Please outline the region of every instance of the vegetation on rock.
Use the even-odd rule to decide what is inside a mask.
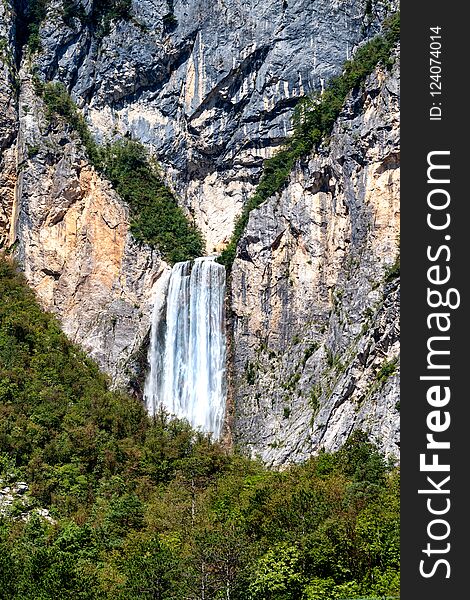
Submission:
[[[89,17],[89,21],[94,28],[98,38],[101,38],[109,34],[111,28],[111,24],[115,21],[122,20],[127,20],[131,17],[132,0],[94,0],[93,3],[91,13]],[[81,6],[79,3],[79,9]]]
[[[28,522],[0,516],[0,596],[1,600],[114,599],[125,598],[267,600],[322,600],[399,594],[399,496],[398,473],[360,433],[350,439],[340,451],[332,454],[324,452],[301,465],[274,472],[238,454],[231,455],[207,437],[191,430],[185,422],[170,420],[163,413],[151,420],[138,400],[110,390],[107,379],[90,359],[64,336],[53,316],[42,312],[24,280],[10,260],[0,259],[0,462],[3,476],[28,482],[32,499],[50,511],[54,524],[33,513]]]
[[[46,118],[51,122],[59,116],[65,119],[72,129],[77,132],[91,162],[96,168],[100,168],[101,164],[101,158],[100,149],[93,138],[86,122],[83,116],[78,110],[75,104],[63,84],[52,82],[43,83],[35,78],[35,87],[36,91],[43,99],[46,109]]]
[[[234,230],[229,244],[218,260],[230,270],[236,255],[237,246],[247,225],[251,211],[257,208],[266,200],[278,192],[287,184],[289,176],[297,160],[309,154],[315,149],[329,136],[338,117],[348,94],[363,83],[367,77],[371,74],[378,64],[390,65],[390,55],[399,38],[400,22],[400,14],[396,13],[384,23],[382,34],[375,37],[359,47],[353,58],[345,63],[342,75],[332,78],[324,91],[304,98],[296,106],[293,119],[294,133],[285,143],[283,148],[264,163],[262,176],[254,193],[245,205],[235,224]]]
[[[26,40],[25,40],[31,52],[35,52],[40,49],[40,39],[39,32],[40,26],[46,16],[48,0],[32,0],[29,5],[25,19],[26,23],[25,24],[26,31],[25,32]]]
[[[102,146],[98,145],[93,138],[85,120],[63,85],[55,82],[42,83],[36,80],[36,89],[43,99],[46,107],[46,117],[50,120],[61,116],[77,132],[91,162],[97,170],[108,178],[122,199],[128,203],[131,213],[131,230],[136,239],[157,248],[170,264],[202,256],[204,252],[204,241],[202,235],[196,226],[191,223],[177,202],[175,196],[163,182],[158,173],[157,165],[149,156],[143,145],[136,141],[125,139]]]
[[[92,28],[97,38],[100,39],[109,34],[113,21],[130,19],[132,4],[131,0],[93,0],[90,10],[86,11],[85,6],[80,0],[63,0],[62,9],[62,17],[65,24],[69,27],[73,27],[76,18],[81,24]],[[23,15],[24,41],[30,52],[35,53],[41,49],[40,28],[47,15],[50,0],[32,0],[22,8]]]
[[[145,242],[159,249],[170,264],[198,257],[204,254],[204,241],[202,235],[196,226],[190,223],[183,211],[178,205],[174,195],[159,177],[156,164],[152,164],[143,146],[138,141],[122,140],[101,149],[102,171],[109,179],[120,196],[129,204],[133,218],[131,230],[137,240]]]

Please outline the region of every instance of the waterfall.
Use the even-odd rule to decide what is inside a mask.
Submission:
[[[175,264],[169,278],[165,303],[157,299],[153,311],[149,354],[150,370],[145,386],[144,395],[148,411],[153,415],[162,406],[175,416],[187,419],[194,427],[213,434],[217,439],[220,435],[224,416],[226,395],[225,372],[226,345],[224,307],[225,283],[225,269],[210,256]]]

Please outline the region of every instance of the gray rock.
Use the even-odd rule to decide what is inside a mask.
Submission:
[[[82,346],[121,387],[135,377],[148,333],[157,281],[168,268],[157,251],[136,243],[130,234],[128,209],[108,184],[90,165],[78,139],[65,122],[50,125],[32,85],[32,66],[41,78],[64,82],[85,115],[98,141],[127,133],[141,140],[159,159],[165,177],[205,233],[208,253],[221,248],[230,236],[235,219],[259,179],[264,159],[274,153],[289,132],[292,110],[299,96],[321,88],[363,40],[377,32],[381,21],[398,3],[360,0],[175,0],[173,23],[168,2],[134,1],[129,18],[111,22],[107,35],[99,35],[99,29],[76,18],[67,25],[63,21],[61,0],[51,0],[40,33],[42,49],[36,57],[23,54],[17,95],[15,89],[17,66],[6,59],[16,52],[14,11],[7,0],[0,5],[0,71],[0,244],[17,242],[16,254],[43,306],[58,315],[65,332]],[[367,428],[389,453],[396,453],[398,436],[397,403],[397,284],[386,280],[387,268],[395,261],[398,224],[398,68],[391,74],[379,70],[369,80],[366,92],[351,96],[327,148],[297,166],[286,190],[253,212],[233,270],[233,313],[234,439],[272,465],[301,460],[321,447],[337,448],[353,428]],[[82,2],[90,15],[92,0]]]
[[[165,2],[133,1],[130,18],[112,23],[108,34],[100,38],[88,27],[75,20],[72,27],[63,26],[59,0],[53,0],[48,17],[41,30],[42,51],[36,63],[43,77],[64,82],[82,107],[99,139],[109,138],[116,132],[129,133],[156,151],[168,177],[206,235],[208,253],[219,248],[230,236],[235,218],[256,183],[264,159],[272,154],[289,132],[292,110],[299,96],[318,89],[338,71],[357,45],[366,37],[375,33],[392,4],[379,1],[373,3],[373,10],[367,14],[368,2],[360,0],[238,0],[234,2],[203,0],[174,0],[175,27],[165,27],[164,18],[171,6]]]
[[[399,455],[398,375],[398,331],[399,283],[387,275],[398,254],[399,214],[399,112],[398,61],[391,73],[380,68],[368,79],[365,90],[352,94],[334,128],[328,147],[297,166],[286,189],[252,212],[246,231],[240,242],[232,273],[234,413],[234,441],[272,465],[302,460],[322,448],[337,450],[354,429],[366,430],[388,454]]]
[[[89,164],[77,137],[64,122],[49,123],[45,117],[42,102],[35,94],[29,74],[23,70],[20,98],[20,128],[18,140],[18,157],[21,166],[18,183],[18,192],[21,202],[13,229],[18,244],[16,253],[27,278],[44,307],[57,315],[70,339],[80,344],[111,377],[114,387],[126,386],[133,375],[133,355],[138,352],[149,330],[156,282],[167,267],[156,250],[137,243],[129,232],[129,210],[106,181]]]
[[[15,485],[15,489],[18,494],[22,495],[26,493],[29,489],[29,487],[27,483],[23,482],[17,482]]]

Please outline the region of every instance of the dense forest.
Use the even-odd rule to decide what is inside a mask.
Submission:
[[[334,600],[345,598],[397,596],[399,588],[399,472],[361,433],[355,435],[336,453],[323,452],[302,464],[275,471],[192,430],[186,422],[171,420],[163,413],[150,420],[139,400],[110,390],[109,382],[88,357],[65,337],[53,316],[43,312],[10,258],[0,259],[0,484],[2,496],[15,487],[15,482],[26,482],[29,489],[8,506],[0,504],[0,599],[30,600],[63,599],[119,599]]]

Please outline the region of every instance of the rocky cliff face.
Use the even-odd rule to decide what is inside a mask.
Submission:
[[[15,13],[11,5],[3,1],[0,5],[0,248],[9,244],[9,231],[14,200],[16,177],[16,158],[15,154],[18,123],[17,115],[18,111],[17,96],[17,69]]]
[[[17,149],[19,169],[17,187],[18,205],[14,236],[17,241],[17,255],[28,279],[45,307],[58,315],[68,336],[83,346],[112,377],[115,385],[125,384],[133,375],[133,361],[149,329],[154,297],[155,283],[168,267],[159,257],[157,252],[136,243],[129,231],[129,212],[107,181],[103,181],[87,160],[76,136],[66,128],[64,123],[53,124],[45,117],[43,104],[36,95],[29,75],[21,71],[21,91],[19,97],[19,134]]]
[[[303,459],[320,448],[337,449],[354,429],[367,430],[389,454],[399,455],[398,372],[399,285],[397,275],[399,220],[399,107],[398,61],[390,72],[379,69],[368,79],[365,91],[357,92],[349,98],[327,144],[322,151],[297,166],[286,189],[251,213],[249,224],[240,243],[232,274],[232,291],[235,407],[234,422],[235,440],[272,465]]]
[[[264,159],[272,154],[289,132],[291,111],[298,97],[322,86],[341,66],[362,39],[376,31],[386,11],[387,3],[362,0],[235,0],[173,0],[156,3],[145,0],[134,1],[124,18],[111,23],[105,36],[96,27],[77,17],[63,21],[60,0],[50,0],[49,16],[39,31],[43,50],[37,62],[41,77],[63,81],[87,115],[98,139],[105,139],[117,132],[129,133],[155,150],[169,178],[206,237],[208,254],[218,249],[230,236],[235,218],[257,181]],[[93,14],[94,2],[83,3],[85,12]]]
[[[50,122],[32,83],[34,77],[63,82],[101,143],[123,133],[142,141],[158,158],[165,178],[205,234],[208,254],[222,247],[231,234],[235,217],[258,181],[264,159],[272,155],[289,132],[292,111],[298,97],[323,86],[362,40],[378,31],[379,24],[396,3],[377,0],[235,0],[187,0],[110,2],[47,0],[45,17],[38,25],[36,51],[24,47],[30,4],[27,0],[3,0],[0,9],[0,246],[13,249],[44,306],[58,315],[67,334],[86,349],[119,386],[135,380],[149,328],[153,302],[163,274],[169,270],[157,251],[136,243],[129,231],[129,209],[90,164],[78,139],[66,122]],[[322,446],[337,447],[353,427],[368,427],[390,452],[396,450],[397,283],[385,273],[396,257],[398,163],[397,70],[392,73],[379,72],[369,81],[366,93],[350,99],[327,148],[298,166],[287,189],[253,213],[234,265],[231,302],[234,316],[234,438],[272,464],[301,459]]]

